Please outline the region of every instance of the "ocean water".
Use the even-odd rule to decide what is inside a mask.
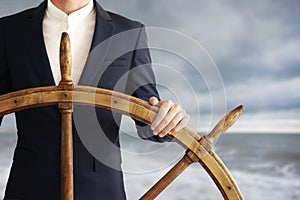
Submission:
[[[246,200],[300,200],[300,134],[225,134],[219,140],[214,149],[219,156],[223,161],[232,174]],[[206,172],[197,164],[193,164],[188,168],[164,191],[159,195],[157,199],[170,199],[174,200],[193,199],[200,199],[209,200],[222,199],[222,196]],[[125,161],[129,161],[126,165],[131,165],[147,167],[149,164],[156,169],[155,171],[137,174],[131,172],[125,174],[128,196],[129,199],[137,199],[159,179],[169,168],[173,164],[170,159],[164,163],[165,153],[176,162],[184,152],[180,152],[180,150],[171,145],[165,149],[163,146],[159,152],[161,156],[154,155],[152,159],[145,160],[141,157],[139,160],[130,158],[130,156],[125,156]],[[124,143],[129,144],[130,139],[125,135]],[[135,146],[134,148],[142,148],[146,143],[139,147]]]
[[[300,134],[228,134],[221,137],[214,148],[216,152],[226,165],[232,174],[238,184],[245,199],[250,200],[300,200]],[[183,156],[184,150],[177,143],[159,144],[141,140],[129,134],[121,134],[121,138],[123,161],[124,178],[128,200],[139,198],[164,174]],[[196,164],[192,164],[164,191],[159,195],[157,199],[170,199],[174,200],[197,199],[211,200],[222,199],[222,196],[210,178],[200,165]],[[0,199],[2,199],[11,163],[12,155],[16,139],[15,134],[5,132],[0,134]]]
[[[229,135],[221,138],[218,145],[216,146],[216,150],[227,166],[231,170],[237,181],[246,199],[260,199],[267,200],[271,199],[286,200],[300,200],[300,134],[245,134],[241,135]]]

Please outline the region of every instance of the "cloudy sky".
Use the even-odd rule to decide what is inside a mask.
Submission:
[[[240,104],[244,104],[247,110],[235,126],[231,130],[235,132],[272,132],[285,133],[289,132],[300,133],[300,46],[300,25],[299,21],[300,15],[300,0],[266,0],[262,1],[254,0],[228,0],[224,1],[216,0],[205,1],[201,0],[191,0],[187,1],[169,0],[160,1],[156,0],[98,0],[104,8],[121,14],[135,20],[142,21],[147,27],[160,27],[182,37],[182,41],[187,40],[192,41],[203,49],[201,52],[195,52],[191,46],[176,40],[171,36],[169,42],[174,44],[176,49],[181,50],[185,55],[174,55],[167,48],[163,51],[153,50],[154,67],[158,76],[158,81],[163,98],[173,98],[181,103],[191,115],[192,120],[190,126],[201,130],[201,125],[206,126],[203,122],[209,120],[214,113],[214,105],[219,103],[227,112]],[[0,17],[36,5],[42,0],[0,0]],[[198,68],[192,65],[189,59],[185,60],[181,57],[189,57],[190,54],[194,58],[198,56],[198,61],[202,59],[205,67],[217,69],[212,76],[208,77]],[[219,74],[223,82],[215,89],[212,81],[219,82]],[[185,80],[190,87],[177,82],[180,73],[180,79]],[[194,68],[200,70],[200,76],[193,72]],[[149,39],[151,43],[151,30],[150,29]],[[163,81],[167,76],[168,82]]]

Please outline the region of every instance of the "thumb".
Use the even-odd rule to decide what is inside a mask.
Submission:
[[[149,100],[150,105],[154,106],[158,104],[159,102],[159,100],[155,97],[151,97]]]

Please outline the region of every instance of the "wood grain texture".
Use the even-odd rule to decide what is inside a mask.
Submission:
[[[71,48],[70,39],[68,33],[64,32],[63,32],[61,37],[60,50],[60,62],[61,78],[61,82],[64,84],[71,82],[71,75],[72,61]]]
[[[224,133],[236,122],[243,112],[244,111],[244,107],[245,106],[241,105],[239,106],[228,113],[221,119],[213,129],[206,137],[207,140],[213,145],[216,141],[219,136]]]
[[[151,123],[151,119],[156,115],[158,108],[154,106],[150,106],[149,103],[131,96],[113,91],[85,86],[76,86],[71,90],[60,90],[56,87],[47,87],[24,90],[0,96],[0,115],[3,115],[23,109],[38,107],[45,105],[56,105],[58,102],[63,103],[71,103],[90,106],[95,106],[116,111],[132,117],[146,123]],[[181,130],[173,134],[174,139],[186,149],[191,150],[199,158],[200,162],[215,182],[225,199],[243,199],[236,183],[223,163],[212,150],[208,150],[201,144],[202,137],[196,134],[192,129],[186,127]]]
[[[74,193],[73,172],[73,149],[72,128],[72,109],[65,109],[66,104],[61,107],[59,106],[61,114],[61,125],[62,123],[61,132],[61,199],[64,200],[73,200],[74,198]]]
[[[73,102],[59,102],[58,105],[61,115],[61,200],[74,200],[74,190],[73,157],[73,148],[72,125]],[[70,39],[68,33],[63,32],[61,37],[60,50],[60,62],[61,76],[61,80],[57,88],[57,89],[62,91],[69,90],[73,90],[73,84],[71,78],[71,73],[72,61],[71,52]],[[67,97],[72,98],[72,94],[68,94]],[[62,95],[66,98],[66,93]]]
[[[191,164],[194,162],[186,155],[168,172],[153,186],[139,199],[142,200],[154,199],[166,188]]]
[[[137,120],[150,124],[155,117],[159,108],[155,106],[150,106],[148,102],[120,93],[114,91],[84,86],[74,86],[71,79],[71,51],[69,38],[67,33],[63,33],[61,41],[60,54],[61,74],[62,78],[58,86],[53,86],[27,89],[7,94],[0,96],[0,116],[22,110],[49,105],[57,105],[61,113],[61,177],[61,200],[74,200],[73,165],[73,150],[72,127],[72,111],[73,104],[77,104],[90,106],[94,106],[111,110],[130,116]],[[158,195],[178,176],[193,162],[199,162],[206,170],[213,180],[225,199],[235,200],[236,199],[243,199],[242,195],[235,181],[226,167],[212,149],[212,145],[219,136],[234,124],[245,108],[241,106],[228,113],[207,136],[202,137],[188,127],[170,135],[188,151],[181,160],[140,199],[144,200],[149,199],[153,199]]]

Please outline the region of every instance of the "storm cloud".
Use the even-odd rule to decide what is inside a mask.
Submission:
[[[233,131],[254,132],[300,132],[300,95],[299,91],[300,85],[300,25],[299,21],[300,15],[299,9],[300,1],[296,0],[281,1],[277,0],[254,1],[250,0],[228,0],[224,1],[216,0],[207,1],[201,0],[180,1],[172,0],[161,1],[157,0],[132,0],[128,1],[120,0],[99,0],[100,4],[106,9],[142,22],[149,27],[158,27],[171,29],[185,34],[203,46],[216,65],[223,79],[226,98],[226,110],[228,111],[241,103],[246,106],[246,111],[239,124],[233,127]],[[211,112],[211,97],[205,81],[195,75],[189,63],[180,58],[175,58],[167,53],[158,53],[154,49],[152,53],[154,62],[176,68],[195,88],[195,94],[191,93],[176,82],[169,83],[183,93],[178,95],[185,99],[196,96],[203,117]],[[40,0],[21,1],[11,0],[1,0],[0,17],[39,4]],[[161,88],[162,97],[167,98],[168,94],[166,88]],[[189,107],[188,110],[194,118],[199,114]],[[159,75],[166,78],[170,75],[166,70]],[[182,45],[178,47],[189,51],[189,46]]]
[[[296,0],[280,1],[269,0],[263,1],[257,1],[245,0],[241,1],[235,0],[220,1],[216,0],[209,1],[193,0],[186,2],[170,0],[160,1],[117,1],[105,0],[101,3],[108,9],[116,11],[131,18],[140,20],[148,26],[169,28],[186,34],[194,39],[205,48],[216,64],[223,78],[226,92],[228,110],[240,104],[244,104],[246,108],[245,116],[241,118],[242,130],[248,132],[258,131],[269,132],[300,132],[300,95],[298,91],[300,87],[300,24],[298,23],[300,2]],[[194,82],[199,85],[198,97],[206,100],[201,101],[202,111],[210,111],[204,107],[209,107],[210,99],[204,85]],[[187,96],[188,91],[181,91]],[[239,131],[238,125],[233,129]]]

